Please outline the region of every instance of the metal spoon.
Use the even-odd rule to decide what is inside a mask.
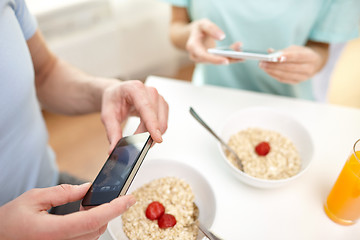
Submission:
[[[199,214],[199,210],[197,205],[194,203],[193,202],[194,209],[193,218],[194,222],[198,228],[203,234],[204,236],[210,240],[223,240],[217,236],[210,231],[198,221]]]
[[[191,106],[189,110],[191,115],[202,125],[221,143],[223,147],[224,147],[234,156],[236,160],[240,170],[243,171],[243,165],[241,160],[233,149],[220,138],[200,117],[195,111]]]

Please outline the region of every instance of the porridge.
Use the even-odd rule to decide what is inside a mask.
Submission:
[[[254,177],[265,179],[281,179],[288,178],[295,175],[300,171],[301,161],[299,154],[294,144],[286,137],[275,131],[258,128],[248,128],[237,133],[231,136],[228,142],[229,146],[233,148],[242,161],[244,168],[244,172]],[[234,166],[238,167],[237,163],[230,153],[226,153],[229,160]],[[264,147],[267,148],[265,152],[267,154],[259,154],[259,148],[260,152],[264,152]]]
[[[154,239],[158,240],[162,239],[171,240],[196,240],[198,231],[194,222],[195,210],[193,202],[195,198],[190,186],[184,180],[174,177],[165,177],[163,178],[156,179],[132,192],[137,200],[136,204],[127,210],[122,216],[123,230],[130,240],[150,240]],[[145,213],[149,205],[155,202],[160,202],[165,208],[166,214],[172,214],[176,219],[176,223],[173,227],[169,227],[164,229],[160,228],[157,220],[152,220],[148,219]]]

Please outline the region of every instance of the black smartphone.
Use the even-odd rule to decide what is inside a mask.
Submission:
[[[82,206],[96,206],[105,203],[107,203],[119,196],[125,195],[131,183],[143,161],[153,141],[149,133],[147,132],[121,138],[111,153],[88,191],[82,201]]]

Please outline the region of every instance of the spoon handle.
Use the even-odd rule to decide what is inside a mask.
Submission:
[[[205,123],[195,111],[191,106],[190,109],[190,114],[202,125],[219,141],[222,145],[224,147],[234,156],[237,161],[238,164],[241,171],[243,171],[243,165],[241,161],[233,149],[228,146],[211,128]]]
[[[190,112],[193,117],[209,131],[216,139],[220,141],[222,145],[226,145],[220,137],[206,124],[194,110],[191,106],[190,108]]]

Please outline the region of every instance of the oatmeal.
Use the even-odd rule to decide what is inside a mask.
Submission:
[[[244,168],[244,172],[254,177],[265,179],[281,179],[288,178],[295,175],[300,171],[301,161],[298,151],[292,141],[279,133],[278,132],[259,128],[248,128],[237,133],[231,136],[228,142],[229,146],[233,148],[242,161]],[[271,149],[265,156],[261,156],[256,153],[255,149],[258,144],[266,141],[270,145]],[[232,164],[238,167],[236,162],[232,155],[227,153],[227,157]]]
[[[171,240],[196,240],[198,231],[194,221],[194,195],[189,184],[187,184],[184,180],[174,177],[165,177],[163,178],[156,179],[132,192],[137,200],[136,204],[127,210],[122,216],[123,230],[130,240],[150,240],[154,239],[158,240],[162,239]],[[157,220],[151,220],[146,217],[145,212],[149,204],[155,201],[158,201],[164,205],[167,213],[175,216],[177,223],[172,227],[164,229],[159,228]]]

